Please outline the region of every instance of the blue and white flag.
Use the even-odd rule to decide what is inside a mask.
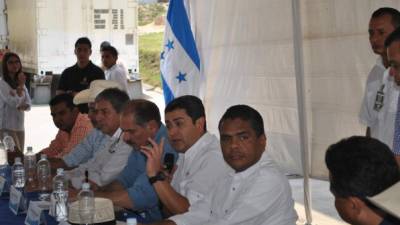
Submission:
[[[170,0],[167,16],[167,21],[165,30],[163,51],[161,52],[160,59],[161,60],[160,65],[161,77],[163,85],[163,90],[166,104],[167,104],[176,97],[189,94],[194,95],[202,99],[205,80],[200,73],[200,60],[192,31],[190,25],[188,14],[185,7],[184,0]]]

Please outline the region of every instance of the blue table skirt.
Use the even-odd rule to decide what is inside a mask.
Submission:
[[[7,192],[0,197],[0,225],[23,225],[26,217],[26,213],[24,214],[15,215],[9,208],[9,196]],[[47,224],[48,225],[57,225],[58,223],[53,217],[49,216],[48,211],[47,209],[44,213]],[[38,194],[36,193],[27,193],[27,196],[29,200],[37,200]]]

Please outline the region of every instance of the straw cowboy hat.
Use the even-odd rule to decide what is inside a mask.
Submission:
[[[95,80],[90,83],[90,85],[89,89],[86,89],[81,91],[77,94],[75,96],[73,100],[74,104],[78,105],[79,104],[94,102],[97,95],[104,90],[110,88],[117,88],[121,90],[122,89],[118,83],[114,81],[108,80]]]

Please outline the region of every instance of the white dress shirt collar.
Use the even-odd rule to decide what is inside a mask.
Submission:
[[[243,179],[247,178],[260,169],[264,164],[268,163],[268,157],[265,149],[259,160],[254,164],[245,170],[240,172],[237,172],[233,171],[228,174],[233,177],[235,178],[233,179]]]
[[[205,148],[206,150],[205,146],[209,145],[213,140],[213,135],[209,134],[211,133],[206,132],[183,154],[182,155],[184,158],[185,165],[191,165],[193,159],[197,157],[195,156],[200,152],[204,151]]]

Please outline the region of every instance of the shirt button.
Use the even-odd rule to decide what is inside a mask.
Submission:
[[[228,212],[228,210],[225,210],[225,214],[229,213]]]
[[[189,172],[186,172],[186,176],[189,176]]]
[[[234,186],[232,189],[234,192],[236,190]]]

